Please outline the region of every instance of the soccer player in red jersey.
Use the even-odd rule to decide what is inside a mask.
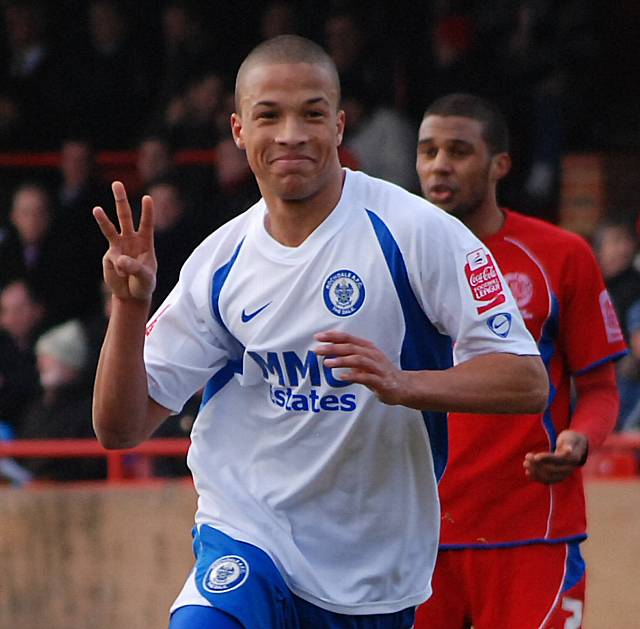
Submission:
[[[427,109],[419,130],[417,168],[424,197],[464,222],[492,251],[517,302],[527,326],[537,342],[551,381],[548,409],[535,415],[478,415],[455,413],[449,415],[450,460],[439,487],[441,498],[441,542],[433,584],[434,596],[418,609],[416,629],[576,629],[582,626],[585,585],[585,566],[578,546],[586,537],[585,505],[581,469],[590,451],[598,447],[614,427],[619,404],[613,361],[627,351],[620,328],[592,251],[582,238],[545,222],[498,206],[495,187],[510,169],[507,127],[500,112],[489,102],[470,94],[453,94],[440,98]],[[494,334],[508,334],[508,322],[494,321]],[[575,386],[575,406],[570,391]]]

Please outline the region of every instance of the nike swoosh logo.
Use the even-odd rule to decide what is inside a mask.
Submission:
[[[246,313],[244,309],[242,310],[241,317],[242,322],[246,323],[250,321],[268,307],[272,302],[269,302],[252,313]]]

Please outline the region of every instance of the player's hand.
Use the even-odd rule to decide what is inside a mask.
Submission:
[[[313,350],[319,355],[325,357],[324,366],[334,369],[344,369],[337,377],[348,382],[361,384],[373,391],[382,402],[392,405],[404,403],[406,385],[404,372],[394,365],[381,350],[376,347],[372,342],[343,332],[334,330],[316,334],[314,338],[324,344]]]
[[[121,182],[117,181],[111,185],[115,201],[119,226],[119,232],[109,219],[103,209],[99,207],[94,208],[93,214],[103,234],[109,243],[109,247],[103,259],[103,270],[105,283],[115,297],[124,300],[150,301],[155,286],[157,265],[154,248],[153,227],[153,203],[150,196],[143,196],[140,223],[137,230],[134,228],[131,209],[124,186]]]
[[[547,484],[557,483],[565,479],[573,473],[575,469],[583,464],[588,451],[588,440],[584,434],[570,430],[565,430],[558,435],[556,442],[556,448],[554,452],[526,453],[523,465],[528,479]]]

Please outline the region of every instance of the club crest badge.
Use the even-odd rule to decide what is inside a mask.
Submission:
[[[360,277],[352,271],[344,269],[332,273],[325,281],[323,285],[323,295],[325,304],[329,311],[337,316],[342,317],[350,316],[360,309],[365,299],[365,287]]]
[[[203,578],[202,584],[205,590],[215,594],[228,592],[236,589],[243,585],[247,579],[249,574],[249,565],[247,561],[241,557],[236,555],[228,555],[219,558],[213,562],[206,572]]]

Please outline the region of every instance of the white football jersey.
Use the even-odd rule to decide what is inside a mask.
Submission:
[[[455,339],[456,361],[491,352],[539,354],[489,251],[460,222],[424,200],[393,185],[347,169],[341,200],[325,221],[298,247],[286,247],[274,240],[264,228],[266,208],[263,200],[210,235],[185,262],[178,284],[148,324],[145,352],[150,397],[177,413],[190,396],[204,386],[203,402],[192,432],[188,461],[199,497],[196,523],[208,523],[230,536],[258,546],[270,555],[294,594],[327,610],[350,614],[391,613],[427,600],[440,531],[437,481],[444,471],[447,453],[446,414],[385,405],[365,386],[346,383],[315,352],[314,333],[337,328],[372,341],[402,369],[443,369],[452,365],[451,338]]]

